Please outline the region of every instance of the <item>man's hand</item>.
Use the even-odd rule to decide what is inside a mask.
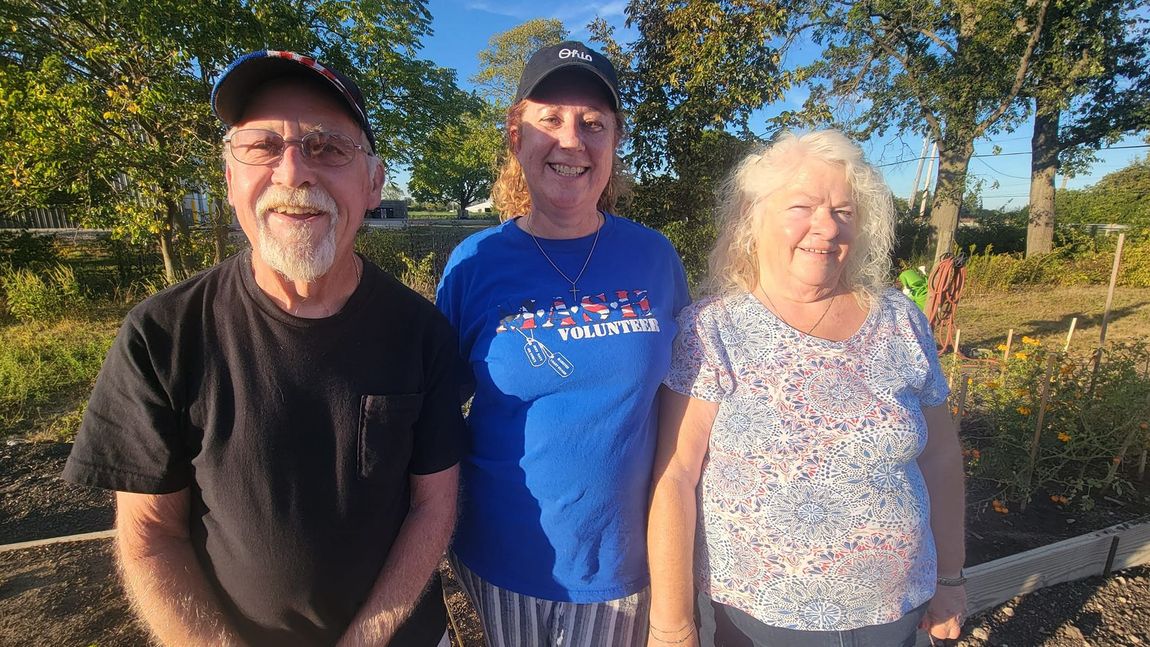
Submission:
[[[337,647],[381,647],[388,645],[395,633],[414,608],[445,551],[453,531],[455,522],[459,467],[455,466],[433,474],[412,476],[411,506],[368,598],[338,643]]]

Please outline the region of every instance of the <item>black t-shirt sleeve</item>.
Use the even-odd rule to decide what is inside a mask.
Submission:
[[[63,472],[63,478],[75,483],[120,491],[156,494],[176,492],[190,485],[190,463],[180,419],[164,376],[178,369],[171,365],[173,341],[168,333],[148,335],[149,319],[133,311],[124,323],[101,369],[73,448]]]
[[[466,448],[466,433],[460,402],[458,343],[449,323],[436,311],[428,323],[430,327],[425,362],[424,394],[419,419],[416,425],[413,447],[409,470],[413,474],[429,474],[441,471],[458,463]]]

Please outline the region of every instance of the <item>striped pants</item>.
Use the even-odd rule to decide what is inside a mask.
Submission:
[[[582,604],[547,600],[520,594],[495,586],[475,574],[451,554],[451,564],[460,582],[476,609],[485,632],[488,647],[643,647],[647,640],[650,596],[649,588],[627,597],[599,603]]]

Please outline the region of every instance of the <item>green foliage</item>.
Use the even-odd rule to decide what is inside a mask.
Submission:
[[[22,324],[0,328],[0,435],[23,430],[41,417],[59,410],[61,401],[71,403],[81,401],[78,395],[90,392],[103,360],[113,340],[116,325],[122,313],[108,320],[88,321],[68,319],[52,324],[36,323]],[[74,420],[72,424],[59,426],[57,430],[74,433]],[[75,410],[72,404],[65,404],[65,408]]]
[[[1056,195],[1056,204],[1059,223],[1110,224],[1124,224],[1136,228],[1150,228],[1150,157],[1137,160],[1125,168],[1106,175],[1094,185],[1084,190],[1059,190]]]
[[[45,265],[54,263],[59,259],[53,245],[52,238],[45,236],[36,236],[25,230],[17,232],[13,231],[0,231],[0,259],[4,259],[11,268],[19,269]]]
[[[502,136],[495,124],[497,120],[492,109],[461,113],[456,120],[446,123],[431,133],[421,146],[420,155],[413,164],[409,188],[416,199],[427,202],[454,202],[458,205],[457,216],[467,218],[466,207],[489,195],[495,176],[497,159],[502,149]]]
[[[533,19],[490,37],[487,48],[478,52],[479,70],[470,80],[483,91],[484,96],[499,110],[505,110],[512,102],[520,77],[528,59],[534,52],[544,47],[557,44],[567,39],[570,35],[559,19]]]
[[[422,38],[430,33],[430,16],[423,1],[383,0],[229,3],[190,1],[95,3],[78,0],[46,3],[35,0],[13,0],[0,5],[0,21],[7,33],[0,59],[0,202],[7,208],[60,205],[85,224],[110,228],[116,237],[136,242],[147,239],[165,254],[169,283],[195,270],[195,263],[185,264],[187,230],[180,211],[182,197],[193,190],[206,191],[220,204],[224,194],[219,152],[221,127],[208,108],[208,97],[212,82],[229,62],[242,53],[272,46],[315,55],[325,62],[356,77],[364,95],[382,154],[391,161],[409,162],[412,145],[445,120],[460,97],[453,72],[414,57]],[[222,208],[212,210],[216,226],[226,225],[227,215]]]
[[[8,311],[17,319],[23,322],[49,322],[83,305],[85,300],[74,272],[71,267],[64,265],[55,265],[42,272],[25,269],[8,270],[0,274],[0,285],[3,289]]]
[[[716,233],[713,220],[694,219],[692,220],[676,220],[668,222],[661,228],[661,232],[669,239],[678,252],[686,270],[689,285],[694,293],[698,287],[702,285],[707,275],[707,256],[715,241]]]
[[[1044,348],[1039,340],[1026,337],[1016,342],[1003,372],[1001,361],[980,364],[969,372],[966,408],[970,413],[963,423],[971,477],[992,481],[1010,501],[1028,501],[1040,488],[1054,495],[1061,504],[1077,498],[1086,501],[1105,488],[1123,489],[1120,468],[1128,458],[1150,440],[1146,427],[1150,416],[1150,376],[1144,372],[1150,357],[1150,350],[1145,343],[1112,345],[1095,371],[1092,356],[1069,356]],[[1034,439],[1049,367],[1051,378],[1037,446]]]
[[[405,267],[400,257],[408,250],[408,244],[400,230],[371,228],[361,231],[356,240],[356,247],[357,251],[394,277],[401,277]]]
[[[986,290],[996,291],[1031,285],[1058,285],[1063,286],[1093,284],[1105,285],[1109,282],[1115,250],[1109,245],[1088,245],[1079,239],[1048,254],[1026,257],[1018,253],[999,254],[989,245],[979,254],[972,246],[966,274],[967,288],[976,292]],[[1118,274],[1118,285],[1132,287],[1150,287],[1150,230],[1142,236],[1129,238],[1125,246]]]
[[[440,273],[436,265],[435,252],[430,252],[418,259],[413,259],[401,251],[397,257],[404,267],[400,280],[406,285],[422,295],[429,300],[434,302],[436,288],[438,284]]]
[[[806,26],[812,26],[815,40],[822,48],[822,55],[805,71],[820,82],[814,85],[804,111],[811,115],[826,114],[833,106],[850,105],[853,111],[840,113],[842,124],[863,140],[890,130],[917,134],[925,131],[938,144],[939,167],[931,217],[937,240],[935,257],[951,248],[968,179],[968,166],[974,142],[982,136],[1021,122],[1025,112],[1016,100],[1052,0],[960,0],[956,2],[881,0],[874,2],[836,2],[821,0],[808,7]]]

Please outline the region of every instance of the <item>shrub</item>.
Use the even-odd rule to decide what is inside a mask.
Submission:
[[[0,255],[13,269],[24,269],[56,263],[58,259],[52,238],[47,236],[36,236],[25,230],[17,232],[11,231],[0,231]]]
[[[41,321],[52,321],[67,311],[71,311],[83,304],[84,298],[74,272],[69,266],[56,265],[39,274],[29,269],[8,270],[0,278],[0,284],[4,291],[7,308],[12,315],[22,322]]]
[[[78,404],[91,389],[104,357],[111,345],[122,312],[106,319],[77,321],[66,319],[53,324],[35,323],[13,325],[0,329],[0,434],[21,430],[48,411],[70,410],[75,412]],[[74,422],[58,429],[64,433],[74,433]]]
[[[398,257],[405,268],[399,278],[404,284],[423,295],[427,299],[434,302],[436,289],[439,278],[439,273],[436,268],[435,253],[430,252],[418,260],[409,257],[406,253],[400,252]]]
[[[1074,356],[1046,350],[1039,340],[1023,337],[1002,369],[1002,362],[983,363],[967,374],[968,393],[964,408],[971,412],[963,424],[971,477],[991,481],[1005,498],[1018,502],[1029,501],[1039,488],[1059,497],[1090,505],[1093,496],[1108,488],[1120,492],[1130,486],[1120,470],[1129,457],[1148,442],[1146,423],[1150,418],[1150,376],[1142,372],[1150,359],[1150,348],[1145,343],[1113,345],[1095,370],[1092,355]],[[1048,367],[1051,375],[1045,412],[1041,408]],[[1043,414],[1038,443],[1034,443],[1039,413]]]

